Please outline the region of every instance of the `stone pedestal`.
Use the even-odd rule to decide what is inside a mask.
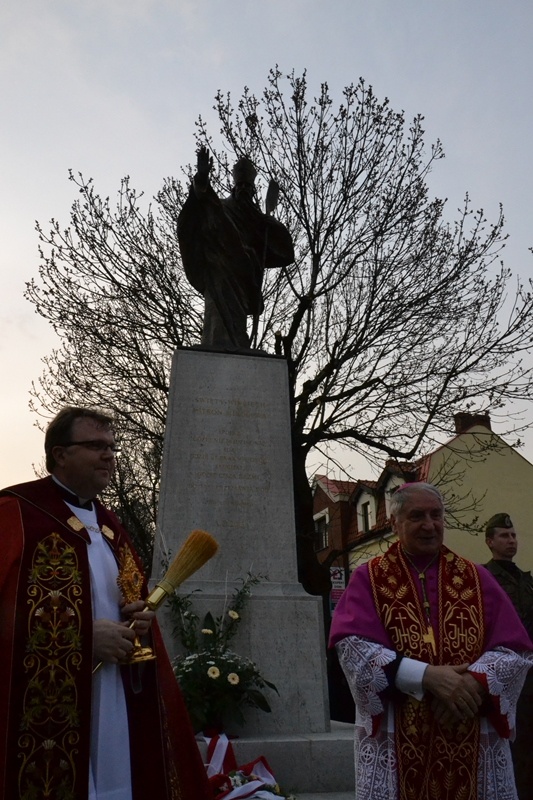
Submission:
[[[192,529],[203,529],[213,534],[220,546],[218,554],[183,586],[185,593],[201,588],[194,606],[219,614],[238,583],[249,571],[269,576],[254,589],[231,648],[256,662],[262,674],[278,687],[280,697],[269,691],[272,714],[250,710],[245,728],[234,732],[250,736],[277,734],[322,733],[330,730],[321,600],[306,594],[297,580],[288,385],[286,361],[271,357],[226,354],[196,350],[177,350],[173,362],[152,580],[157,580]],[[170,654],[177,652],[164,610],[160,617]]]

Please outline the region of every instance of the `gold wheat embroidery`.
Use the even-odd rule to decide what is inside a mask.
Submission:
[[[26,649],[23,667],[27,676],[18,741],[20,765],[19,772],[19,797],[24,800],[36,797],[60,797],[66,800],[75,800],[74,790],[79,738],[78,692],[75,676],[82,662],[81,615],[81,577],[76,552],[58,533],[52,533],[37,545],[30,569],[27,592],[28,615]]]

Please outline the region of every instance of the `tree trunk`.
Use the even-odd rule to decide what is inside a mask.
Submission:
[[[325,569],[318,561],[314,548],[315,536],[313,514],[313,495],[305,467],[306,457],[305,450],[293,440],[293,470],[295,519],[298,571],[298,578],[307,593],[314,595],[324,595],[329,593],[331,589],[331,583],[329,569]]]

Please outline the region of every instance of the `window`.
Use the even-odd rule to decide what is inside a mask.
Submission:
[[[390,507],[392,495],[393,495],[397,488],[405,482],[404,476],[391,476],[386,485],[384,493],[385,499],[385,506],[386,516],[388,520],[390,517]]]
[[[329,545],[329,532],[328,534],[329,517],[327,509],[314,516],[315,538],[315,550],[319,550],[327,548]]]
[[[362,529],[365,534],[370,530],[370,502],[364,502],[361,506]]]
[[[359,533],[364,535],[370,533],[376,524],[376,503],[374,495],[369,491],[364,491],[357,500],[357,529]]]

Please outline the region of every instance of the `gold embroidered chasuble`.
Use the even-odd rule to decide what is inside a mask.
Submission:
[[[0,797],[28,800],[83,800],[88,797],[92,672],[92,612],[87,547],[90,541],[87,531],[63,501],[51,477],[7,489],[0,498],[0,536],[4,552],[0,564],[0,648],[4,657],[0,665]],[[182,699],[155,621],[152,627],[152,644],[158,658],[139,667],[121,669],[128,711],[133,800],[153,796],[161,800],[207,800],[210,796],[205,772]],[[127,534],[113,514],[97,502],[100,529],[117,557],[125,554],[138,565]]]
[[[485,635],[483,608],[479,577],[475,567],[443,546],[438,561],[437,609],[438,628],[433,631],[436,653],[434,653],[418,585],[397,542],[387,553],[369,562],[369,576],[376,609],[397,653],[434,665],[450,665],[471,664],[482,655]],[[398,763],[399,800],[417,800],[434,798],[440,800],[477,800],[477,770],[480,726],[478,717],[447,729],[438,725],[431,711],[431,698],[426,696],[421,702],[402,694],[402,699],[395,703],[395,734]]]

